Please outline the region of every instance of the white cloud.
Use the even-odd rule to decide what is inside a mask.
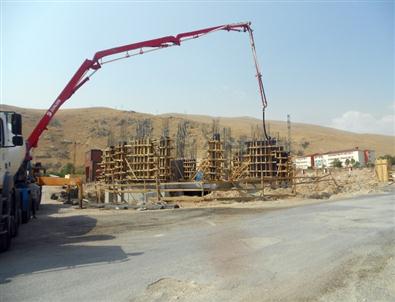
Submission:
[[[357,111],[350,111],[343,113],[341,117],[332,119],[331,127],[343,130],[355,132],[360,133],[372,133],[388,135],[395,135],[395,116],[392,110],[391,114],[390,114],[377,118],[369,113],[365,113]]]

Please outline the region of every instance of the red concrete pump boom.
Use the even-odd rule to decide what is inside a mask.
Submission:
[[[117,60],[130,57],[131,56],[138,55],[157,50],[177,45],[180,46],[182,42],[200,37],[210,33],[222,30],[229,31],[248,32],[250,37],[250,41],[252,49],[259,89],[260,96],[262,101],[263,115],[263,123],[265,136],[267,137],[265,128],[264,115],[265,109],[267,105],[260,69],[257,60],[253,35],[250,22],[239,23],[217,26],[198,30],[190,32],[181,33],[175,36],[168,36],[155,39],[117,47],[97,52],[91,60],[87,59],[83,62],[71,79],[34,129],[27,140],[27,147],[28,153],[33,148],[37,147],[38,141],[44,130],[46,130],[49,123],[62,104],[66,101],[82,86],[88,81],[93,74],[105,64]],[[123,56],[110,58],[106,61],[103,61],[104,58],[116,55],[124,52]],[[130,51],[138,49],[138,52],[130,53]],[[90,70],[91,74],[87,74]]]

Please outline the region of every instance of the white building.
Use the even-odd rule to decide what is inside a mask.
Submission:
[[[294,158],[294,162],[297,169],[301,169],[306,170],[304,169],[312,168],[314,164],[314,159],[313,161],[314,155],[305,155],[307,156],[302,156]]]
[[[371,150],[361,150],[356,148],[354,149],[336,151],[326,152],[328,153],[317,154],[295,158],[295,162],[296,168],[302,169],[306,169],[310,167],[319,168],[329,167],[333,166],[333,161],[337,159],[341,162],[343,167],[347,166],[346,162],[353,163],[358,163],[362,166],[366,166],[366,164],[375,162],[375,151]]]

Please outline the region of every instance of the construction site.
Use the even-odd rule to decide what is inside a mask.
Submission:
[[[250,201],[257,200],[270,200],[299,197],[304,195],[321,198],[328,198],[341,192],[356,193],[363,187],[367,190],[375,190],[380,183],[391,181],[391,168],[385,160],[377,161],[374,179],[360,178],[359,190],[351,180],[353,175],[365,175],[355,171],[351,172],[350,168],[336,169],[331,165],[327,168],[304,170],[297,167],[294,162],[295,156],[291,156],[291,123],[288,119],[288,137],[264,139],[263,132],[256,128],[251,129],[251,139],[237,142],[232,138],[230,129],[220,127],[218,120],[213,120],[210,137],[206,142],[203,157],[197,158],[197,147],[189,132],[188,122],[179,122],[175,137],[168,137],[169,130],[166,122],[160,132],[164,134],[157,138],[153,137],[152,125],[144,119],[137,124],[135,132],[128,141],[123,141],[103,149],[95,149],[87,152],[85,158],[85,172],[84,199],[85,205],[106,204],[144,205],[170,203],[181,203],[224,200]],[[373,166],[375,158],[370,158],[367,164]],[[329,187],[333,188],[331,192],[322,192]],[[362,171],[373,171],[371,167]]]
[[[348,84],[346,76],[320,74],[307,64],[329,62],[335,65],[342,59],[327,51],[354,36],[355,29],[339,43],[327,43],[323,58],[314,59],[323,34],[315,39],[306,38],[299,56],[307,54],[303,63],[296,58],[298,69],[289,61],[281,68],[282,61],[293,56],[295,45],[276,35],[264,40],[272,24],[260,25],[253,31],[251,22],[240,22],[200,28],[96,51],[91,58],[83,61],[47,110],[0,105],[0,301],[193,301],[395,301],[394,207],[395,175],[394,137],[387,128],[389,116],[378,119],[377,134],[363,127],[352,128],[364,119],[370,128],[376,118],[373,114],[348,110],[343,106],[352,86],[357,100],[361,89]],[[100,12],[99,22],[73,22],[74,17],[53,24],[67,24],[67,54],[71,56],[79,49],[73,41],[74,35],[88,48],[125,39],[119,33],[121,27],[127,27],[127,34],[145,34],[149,18],[161,19],[150,10],[167,11],[155,2],[144,18],[129,8],[123,12],[113,2],[114,7],[103,9],[81,7],[84,16]],[[136,77],[129,77],[127,64],[122,77],[114,76],[118,67],[105,71],[109,63],[132,61],[143,55],[144,59],[136,64]],[[60,108],[88,83],[97,90],[96,99],[90,94],[75,96],[88,99],[78,108]],[[233,40],[206,40],[211,47],[205,54],[196,45],[207,36],[222,35],[231,36]],[[265,80],[274,89],[267,96],[259,59],[262,55],[271,73]],[[302,18],[289,25],[283,16],[275,28],[279,31],[296,26]],[[68,70],[72,63],[58,64],[60,56],[54,51],[57,63],[45,63],[49,75],[51,65]],[[189,61],[185,61],[184,45],[188,42],[194,52]],[[255,33],[266,50],[265,55],[256,51]],[[127,98],[116,91],[107,94],[106,88],[129,89]],[[149,53],[160,50],[163,54],[148,64]],[[70,12],[51,10],[43,20]],[[150,100],[160,99],[164,104],[159,111]],[[105,19],[113,11],[129,14]],[[334,90],[342,88],[335,101],[328,86]],[[191,67],[203,73],[197,82]],[[40,97],[53,88],[41,86]],[[313,121],[321,121],[316,125],[305,123],[306,115]],[[175,19],[173,9],[163,24]],[[61,33],[53,31],[45,37],[61,37]],[[210,19],[211,12],[205,8],[201,15]],[[114,28],[103,31],[104,23],[111,23]],[[308,78],[303,86],[295,84],[304,77]],[[238,36],[245,37],[243,46],[238,45]],[[310,10],[302,20],[307,24],[311,14]],[[167,97],[168,85],[176,92]],[[362,46],[378,43],[372,38]],[[240,60],[248,50],[249,61]],[[104,77],[92,80],[97,71]],[[333,15],[327,29],[333,30]],[[290,122],[294,112],[299,122]],[[329,115],[329,104],[337,109]],[[330,68],[326,65],[318,70],[327,72]],[[33,16],[36,23],[41,7]],[[101,106],[105,99],[112,107]],[[51,27],[45,22],[44,31]],[[148,66],[153,70],[144,74]],[[153,28],[161,32],[157,24]]]
[[[158,138],[152,138],[147,131],[140,131],[144,123],[138,125],[136,138],[108,147],[103,150],[95,150],[101,154],[100,160],[93,163],[89,155],[96,151],[89,151],[87,155],[86,170],[89,178],[89,167],[94,167],[94,187],[96,191],[97,201],[107,203],[131,201],[141,198],[151,197],[159,201],[168,201],[191,197],[195,200],[197,196],[203,197],[214,191],[221,191],[232,190],[249,192],[258,191],[264,194],[265,187],[287,187],[291,188],[294,182],[293,165],[286,146],[275,139],[266,140],[259,138],[233,146],[229,132],[225,127],[220,134],[218,122],[213,121],[211,138],[207,142],[206,156],[200,159],[196,158],[196,145],[190,142],[186,123],[180,123],[178,129],[176,137],[162,136]],[[162,132],[168,133],[165,127]]]

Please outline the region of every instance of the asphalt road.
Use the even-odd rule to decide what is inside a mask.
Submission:
[[[395,203],[393,193],[276,210],[252,209],[183,209],[146,212],[121,211],[75,210],[59,204],[47,204],[43,206],[38,219],[23,227],[9,252],[0,254],[0,301],[238,301],[395,301]]]

